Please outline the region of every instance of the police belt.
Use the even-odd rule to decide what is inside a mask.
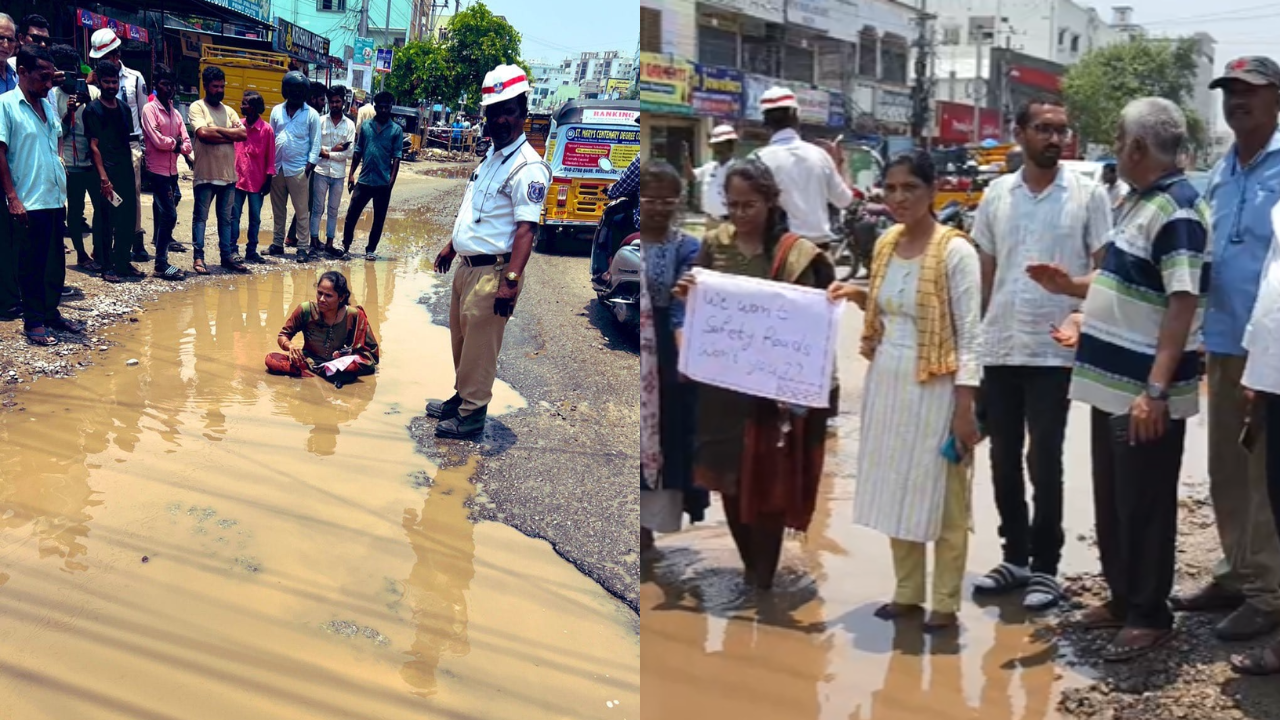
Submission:
[[[466,255],[460,256],[461,261],[469,267],[474,267],[491,266],[500,263],[506,263],[509,259],[509,254],[502,254],[500,255]]]

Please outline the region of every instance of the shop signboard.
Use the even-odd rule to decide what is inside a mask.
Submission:
[[[877,120],[890,123],[909,124],[911,120],[913,103],[909,92],[879,88],[876,93],[874,116]]]
[[[606,81],[605,94],[614,99],[620,99],[624,98],[629,94],[632,83],[631,79],[610,78]]]
[[[744,110],[746,118],[758,121],[762,120],[762,114],[759,107],[760,97],[770,88],[775,86],[786,87],[795,93],[800,107],[799,114],[801,122],[805,124],[827,126],[830,120],[831,97],[829,91],[816,89],[800,83],[755,75],[747,75],[744,84]]]
[[[1031,67],[1014,65],[1009,68],[1008,76],[1010,81],[1048,92],[1057,93],[1061,91],[1061,79],[1056,73]]]
[[[691,105],[691,94],[695,70],[694,64],[672,56],[653,53],[642,53],[640,59],[639,93],[642,109],[646,111],[672,114],[691,115],[693,111]]]
[[[831,9],[830,5],[833,0],[789,0],[786,6],[786,19],[789,23],[827,33],[832,27]]]
[[[784,24],[786,20],[785,4],[783,0],[703,0],[709,6],[727,9],[755,18],[778,24]]]
[[[698,64],[696,68],[696,74],[692,94],[692,108],[699,115],[729,120],[736,120],[742,117],[742,103],[744,88],[743,73],[737,69],[724,67]]]
[[[382,73],[390,73],[392,68],[393,54],[393,50],[389,48],[384,48],[376,50],[375,64],[374,71]]]
[[[264,23],[269,23],[271,0],[207,0],[210,4],[231,10]]]
[[[847,119],[844,96],[841,93],[829,92],[829,104],[828,125],[834,127],[845,127],[847,123]]]
[[[324,65],[328,61],[330,40],[320,36],[277,16],[276,21],[276,26],[272,41],[273,49],[307,63]]]
[[[937,131],[936,140],[941,143],[950,144],[963,144],[974,142],[974,109],[972,105],[943,101],[938,101],[936,105]],[[989,108],[981,108],[979,112],[980,131],[977,139],[1000,139],[1002,134],[1000,114],[998,110]]]
[[[98,14],[82,8],[77,8],[76,15],[77,22],[80,26],[93,29],[110,28],[122,39],[129,39],[149,44],[149,34],[147,29],[139,25],[128,24],[106,16]]]
[[[638,156],[640,144],[640,130],[615,127],[590,127],[579,125],[571,125],[564,130],[564,150],[562,158],[562,165],[579,174],[615,174],[626,168]],[[609,158],[612,170],[600,169],[600,158]]]

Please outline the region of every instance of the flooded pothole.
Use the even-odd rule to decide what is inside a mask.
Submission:
[[[399,259],[341,264],[384,349],[379,373],[339,389],[318,380],[267,376],[262,361],[290,309],[312,296],[320,268],[302,267],[171,292],[131,323],[105,333],[111,344],[99,362],[73,379],[39,379],[19,392],[25,412],[0,416],[0,652],[0,686],[0,705],[14,717],[299,718],[637,718],[639,646],[632,613],[554,553],[550,546],[495,523],[473,523],[475,447],[440,445],[451,467],[431,466],[408,436],[405,423],[429,397],[449,397],[453,378],[449,335],[416,300],[437,284],[416,253]],[[501,379],[490,411],[495,423],[527,403]]]

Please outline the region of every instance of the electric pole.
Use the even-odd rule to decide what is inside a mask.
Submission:
[[[926,11],[927,0],[921,0],[920,10],[917,16],[918,32],[914,45],[916,52],[916,56],[914,64],[915,80],[912,90],[911,134],[916,147],[923,147],[924,130],[929,118],[929,108],[932,91],[932,83],[929,75],[932,62],[933,47],[932,26],[931,22],[936,16]]]
[[[364,38],[368,38],[369,8],[369,4],[370,0],[362,0],[362,7],[360,13],[360,17],[357,30],[357,37]]]

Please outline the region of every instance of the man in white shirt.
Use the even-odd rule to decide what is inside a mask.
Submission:
[[[685,153],[685,172],[687,181],[697,181],[699,188],[702,212],[707,216],[706,231],[712,231],[728,220],[724,185],[728,170],[732,165],[738,137],[733,127],[729,125],[718,125],[712,131],[709,142],[715,157],[698,168],[693,168],[690,153]]]
[[[1062,596],[1057,577],[1063,545],[1063,451],[1074,351],[1060,347],[1048,332],[1079,306],[1079,299],[1050,294],[1032,276],[1048,266],[1071,278],[1087,276],[1101,257],[1113,219],[1106,191],[1097,183],[1059,166],[1060,155],[1071,134],[1067,113],[1060,100],[1040,97],[1023,105],[1016,116],[1015,136],[1027,161],[1019,172],[998,177],[987,189],[977,211],[973,232],[982,264],[984,310],[982,357],[984,369],[982,392],[996,502],[1001,520],[999,531],[1004,541],[1004,562],[974,583],[977,592],[1000,593],[1026,588],[1023,605],[1038,612],[1057,604]],[[1033,517],[1028,517],[1023,466],[1024,443],[1029,439],[1027,462],[1035,506]]]
[[[780,203],[786,213],[789,230],[825,248],[834,237],[830,224],[830,204],[842,209],[852,204],[854,195],[845,175],[843,155],[835,143],[821,141],[821,145],[802,140],[799,134],[799,103],[793,91],[775,86],[761,96],[760,105],[764,123],[773,133],[768,145],[758,150],[753,156],[769,167],[781,189]]]
[[[347,163],[352,154],[356,132],[355,123],[344,115],[346,89],[342,84],[328,88],[328,113],[321,118],[321,139],[320,160],[312,177],[310,230],[312,246],[319,244],[319,231],[322,217],[327,209],[326,238],[325,252],[335,258],[343,253],[334,246],[337,218],[343,194],[343,182],[346,176]]]
[[[1118,207],[1130,189],[1127,183],[1119,179],[1116,164],[1112,162],[1106,162],[1103,167],[1101,177],[1102,183],[1107,193],[1110,204],[1113,209]]]
[[[145,251],[141,203],[141,173],[143,157],[141,110],[149,95],[146,83],[141,74],[123,65],[121,57],[121,41],[111,29],[103,28],[94,32],[91,38],[89,55],[92,60],[108,59],[120,67],[120,96],[127,104],[132,123],[131,136],[132,160],[135,180],[136,218],[135,236],[132,251],[132,260],[136,262],[148,262],[152,257]]]

